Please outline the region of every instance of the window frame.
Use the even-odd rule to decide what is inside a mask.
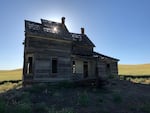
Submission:
[[[25,65],[25,73],[26,75],[33,75],[34,74],[34,55],[33,54],[28,54],[26,55],[26,63],[25,63],[26,65]],[[30,57],[32,59],[31,62],[29,60]],[[31,64],[30,63],[31,63]]]

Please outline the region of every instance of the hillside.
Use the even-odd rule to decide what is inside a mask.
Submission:
[[[31,87],[25,87],[23,88],[16,86],[12,89],[8,91],[1,93],[0,94],[0,113],[150,113],[150,87],[149,85],[135,84],[128,81],[124,81],[112,80],[112,79],[104,86],[98,87],[92,86],[79,86],[77,83],[73,84],[65,82],[53,85],[48,84],[44,84],[34,85]]]
[[[146,64],[134,65],[123,65],[121,64],[118,66],[119,70],[119,74],[122,75],[150,75],[150,64]]]
[[[41,84],[35,85],[28,87],[22,87],[22,82],[16,83],[6,83],[0,86],[0,113],[56,113],[150,113],[150,85],[136,84],[128,81],[108,79],[107,85],[106,83],[105,86],[97,87],[92,85],[90,86],[82,86],[76,83],[75,84],[66,82],[62,82],[58,84],[53,85],[49,84]],[[9,80],[13,79],[14,80],[21,79],[22,72],[21,68],[16,70],[6,71],[0,71],[0,80]],[[126,73],[130,70],[137,72],[137,69],[129,65],[119,65],[119,70],[121,66],[122,71]],[[147,68],[147,65],[140,66],[134,65],[140,68]]]
[[[0,81],[9,80],[21,80],[22,78],[22,69],[18,69],[14,70],[1,70],[0,73]]]

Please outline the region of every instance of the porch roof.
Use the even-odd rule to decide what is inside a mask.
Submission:
[[[93,52],[93,56],[97,56],[96,55],[99,57],[106,58],[117,61],[118,62],[120,60],[109,56],[107,56],[97,52]]]

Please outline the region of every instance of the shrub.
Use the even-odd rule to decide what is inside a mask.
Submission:
[[[104,101],[102,98],[100,98],[97,100],[101,103],[105,102]]]
[[[11,106],[10,110],[12,110],[9,112],[18,113],[32,113],[32,109],[30,104],[26,103],[20,103],[22,104],[18,104],[18,105],[13,107],[13,109]]]
[[[120,94],[116,93],[114,94],[113,95],[113,101],[116,103],[121,103],[122,102],[122,98]]]
[[[39,103],[35,104],[34,109],[36,113],[47,113],[48,112],[48,108],[46,104],[43,102],[41,103]]]
[[[4,100],[0,99],[0,113],[6,113],[6,104]]]
[[[29,103],[29,105],[31,101],[30,100],[30,96],[28,92],[23,92],[20,99],[21,101],[19,102],[24,103]]]
[[[148,103],[149,104],[145,104],[141,106],[141,110],[145,113],[150,113],[150,104]]]
[[[40,93],[44,91],[47,87],[46,84],[35,84],[27,90],[31,93]]]
[[[78,94],[78,98],[77,103],[78,105],[87,106],[89,102],[89,97],[86,91],[83,92]]]
[[[62,81],[58,83],[57,86],[57,87],[62,88],[71,88],[75,87],[75,84],[71,82],[67,81]]]
[[[73,109],[71,108],[62,108],[61,110],[57,110],[53,107],[51,108],[50,108],[48,113],[75,113]]]

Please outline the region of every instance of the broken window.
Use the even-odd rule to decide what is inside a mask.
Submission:
[[[72,63],[72,69],[73,73],[76,73],[75,62],[74,60]]]
[[[32,57],[28,57],[27,70],[27,74],[31,74],[33,71],[33,58]]]
[[[58,59],[54,58],[52,60],[52,73],[57,73],[57,60]]]

